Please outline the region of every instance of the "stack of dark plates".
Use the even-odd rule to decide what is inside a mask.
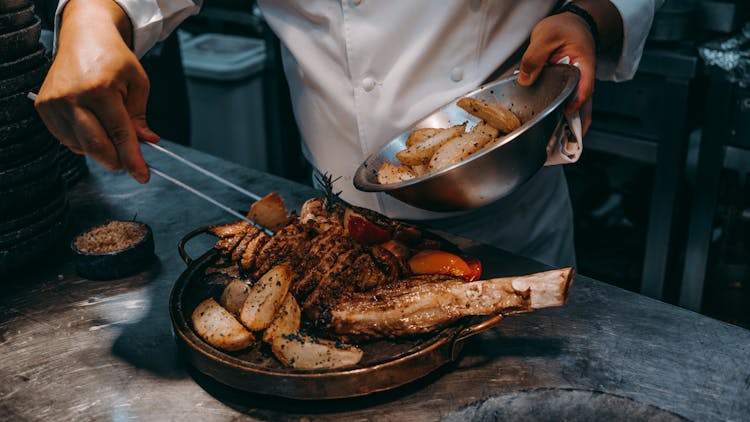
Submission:
[[[29,92],[38,90],[49,68],[49,63],[44,48],[39,42],[41,23],[34,10],[30,0],[2,0],[0,6],[0,97],[0,274],[12,271],[36,259],[40,258],[53,247],[59,245],[66,233],[69,209],[65,185],[58,159],[59,145],[46,129],[35,111],[32,101],[26,97]]]

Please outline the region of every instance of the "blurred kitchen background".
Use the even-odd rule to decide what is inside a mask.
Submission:
[[[594,98],[594,125],[584,141],[585,151],[578,164],[565,166],[575,212],[578,271],[583,274],[750,329],[750,96],[750,2],[743,0],[668,0],[658,12],[636,78],[623,83],[598,82]],[[290,106],[288,92],[279,57],[279,44],[250,0],[205,0],[202,12],[184,23],[178,32],[152,50],[142,61],[152,81],[148,120],[156,132],[169,139],[245,165],[309,184],[310,173],[299,148],[299,136]],[[56,0],[36,0],[37,12],[50,30]],[[45,31],[48,44],[52,33]]]

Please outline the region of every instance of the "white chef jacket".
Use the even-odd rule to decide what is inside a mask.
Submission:
[[[419,0],[397,1],[371,0],[257,0],[264,17],[283,43],[282,55],[296,118],[303,137],[306,155],[316,169],[343,177],[335,187],[343,191],[342,198],[352,203],[380,211],[394,218],[417,219],[436,219],[446,215],[414,208],[386,195],[360,192],[352,184],[353,175],[363,160],[397,135],[431,112],[480,85],[528,39],[533,27],[553,10],[556,0]],[[598,57],[597,78],[618,81],[634,76],[655,11],[664,0],[611,0],[620,12],[624,27],[624,41],[620,57]],[[115,0],[129,16],[134,29],[134,50],[140,57],[158,41],[165,38],[184,18],[198,11],[201,0]],[[538,195],[552,195],[567,209],[544,212],[550,198],[537,201],[535,212],[529,212],[530,204],[513,203],[536,218],[520,226],[506,215],[503,219],[527,237],[532,225],[571,224],[569,199],[565,187],[560,185],[562,172],[545,170],[546,175],[520,189],[534,189]],[[533,195],[522,192],[514,196],[534,202]],[[59,15],[67,0],[61,0],[57,10]]]

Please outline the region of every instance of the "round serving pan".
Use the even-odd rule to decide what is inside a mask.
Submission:
[[[562,105],[573,92],[580,76],[579,70],[574,66],[559,64],[545,67],[536,83],[529,88],[518,85],[516,75],[483,86],[463,96],[487,100],[501,104],[515,113],[523,124],[495,145],[481,150],[467,159],[439,171],[400,183],[380,184],[377,180],[377,171],[384,161],[399,163],[396,153],[406,148],[405,143],[408,136],[414,129],[432,127],[447,127],[469,121],[469,127],[480,121],[456,105],[455,100],[421,120],[414,126],[389,142],[378,152],[369,156],[357,170],[353,182],[356,188],[370,192],[383,192],[411,205],[432,211],[456,211],[473,209],[493,202],[509,194],[530,178],[544,165],[547,156],[546,147],[563,118]]]
[[[18,270],[35,260],[47,259],[43,255],[52,248],[59,246],[61,241],[66,233],[70,214],[67,209],[58,220],[45,230],[28,239],[19,242],[6,249],[0,249],[0,274]]]
[[[28,181],[22,184],[15,185],[7,188],[0,188],[0,219],[13,219],[32,211],[56,197],[65,187],[59,171],[55,170],[42,173],[39,177]]]
[[[48,60],[44,59],[30,69],[16,76],[0,80],[0,97],[4,97],[21,92],[28,94],[29,90],[39,87],[43,81],[49,69],[50,63]],[[30,99],[29,101],[33,103]]]
[[[15,231],[34,224],[39,221],[43,220],[46,216],[55,214],[67,206],[68,202],[66,192],[61,190],[49,201],[41,204],[37,207],[29,212],[14,218],[4,219],[0,219],[0,234],[4,234]]]
[[[395,341],[381,341],[358,345],[364,352],[363,360],[356,366],[350,368],[315,371],[303,371],[285,367],[281,364],[261,344],[239,352],[223,352],[204,342],[193,330],[190,315],[199,302],[220,292],[221,286],[212,283],[210,278],[204,276],[204,271],[219,258],[218,252],[212,249],[194,261],[185,251],[185,245],[192,238],[207,231],[207,227],[203,227],[186,234],[178,244],[179,253],[188,266],[175,283],[170,296],[170,313],[176,340],[188,362],[201,372],[226,385],[245,391],[295,399],[312,400],[343,398],[361,396],[398,387],[420,378],[457,358],[466,339],[500,322],[501,316],[475,320],[473,325],[463,323],[443,329],[431,336]]]
[[[41,43],[37,43],[37,46],[34,51],[19,58],[9,61],[6,59],[0,60],[0,78],[5,79],[17,76],[36,66],[38,64],[46,60],[46,49]]]
[[[15,121],[23,120],[36,113],[33,100],[32,102],[27,96],[28,92],[19,92],[15,94],[0,98],[0,125],[7,125]],[[38,90],[38,86],[33,89],[34,91]]]
[[[0,3],[0,13],[4,13],[18,10],[27,7],[32,4],[30,0],[3,0]]]
[[[55,223],[60,220],[63,215],[68,212],[69,206],[67,202],[63,202],[62,206],[53,210],[48,214],[40,215],[38,219],[29,223],[28,225],[20,227],[12,231],[4,233],[0,233],[0,249],[7,249],[18,243],[33,237],[49,228]]]
[[[9,12],[4,12],[0,13],[0,34],[13,31],[14,30],[28,25],[34,21],[34,6],[32,5],[20,10]]]
[[[34,51],[40,39],[41,31],[41,21],[36,15],[31,24],[7,33],[0,34],[0,56],[10,59],[14,59],[30,53]]]
[[[15,143],[22,141],[26,138],[37,134],[45,127],[38,115],[34,114],[24,119],[20,120],[4,125],[0,125],[0,147]]]
[[[56,165],[57,161],[58,148],[56,144],[50,143],[44,150],[39,152],[27,160],[3,165],[0,165],[0,189],[10,187],[34,178]],[[59,168],[56,168],[56,172],[59,172]]]
[[[0,171],[16,165],[20,162],[32,160],[32,156],[38,155],[40,151],[44,151],[52,145],[58,144],[54,140],[49,132],[43,130],[35,134],[21,139],[15,142],[4,144],[0,143]]]

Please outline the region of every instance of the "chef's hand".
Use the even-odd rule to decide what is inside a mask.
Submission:
[[[587,23],[583,18],[571,12],[565,12],[546,17],[533,28],[529,45],[522,59],[518,79],[519,84],[527,86],[535,82],[545,64],[556,63],[567,55],[572,63],[578,63],[581,76],[574,96],[567,104],[564,111],[568,116],[579,109],[581,117],[584,135],[590,126],[592,118],[592,103],[591,98],[594,90],[596,53],[595,40]],[[572,2],[585,10],[593,17],[598,27],[600,38],[600,50],[607,51],[620,48],[623,35],[622,20],[617,9],[607,0],[581,0]]]
[[[145,119],[149,82],[144,70],[129,46],[132,29],[128,17],[113,0],[71,0],[66,6],[62,17],[57,54],[37,97],[35,105],[43,121],[52,134],[75,153],[88,155],[110,170],[126,169],[140,184],[149,181],[149,172],[140,150],[139,138],[156,143],[160,138],[148,128]]]

